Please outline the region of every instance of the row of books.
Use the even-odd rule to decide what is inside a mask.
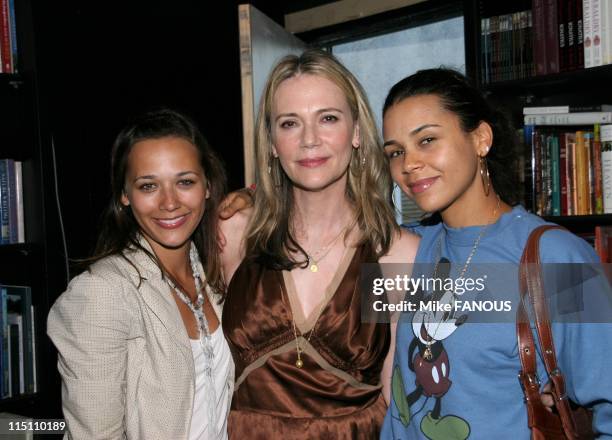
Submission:
[[[534,211],[539,215],[582,215],[612,213],[612,125],[602,125],[596,124],[591,129],[575,130],[565,129],[561,127],[539,127],[527,124],[524,128],[525,141],[530,148],[532,157],[530,173],[532,184],[531,200]]]
[[[15,0],[0,0],[0,73],[17,73],[18,49],[16,31],[15,8]]]
[[[488,83],[506,80],[521,79],[536,75],[542,75],[593,67],[612,63],[612,0],[533,0],[532,9],[498,16],[481,18],[481,41],[482,83]]]
[[[24,286],[18,286],[0,285],[1,308],[0,321],[1,340],[0,349],[0,398],[14,397],[23,394],[34,393],[38,391],[36,361],[36,346],[34,308],[32,304],[31,291],[30,287]]]
[[[498,81],[527,78],[534,75],[533,44],[532,34],[533,30],[532,11],[527,10],[509,14],[481,19],[481,82],[486,83]]]
[[[24,208],[23,204],[22,163],[11,159],[0,159],[0,244],[6,244],[21,243],[25,242]]]

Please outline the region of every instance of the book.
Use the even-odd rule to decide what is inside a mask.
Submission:
[[[592,187],[593,191],[592,210],[592,214],[603,214],[603,200],[602,177],[601,148],[600,124],[595,124],[593,133],[592,160],[593,183]]]
[[[9,209],[9,185],[8,181],[9,177],[7,166],[7,162],[4,160],[0,160],[0,244],[7,244],[10,242],[9,237],[10,237],[9,230],[9,220],[10,216]]]
[[[561,195],[560,188],[560,176],[559,143],[556,135],[551,135],[547,138],[549,150],[550,161],[551,199],[551,207],[548,211],[551,215],[556,216],[561,215],[561,204],[560,199]]]
[[[16,207],[16,211],[17,243],[25,243],[25,226],[24,211],[23,188],[22,166],[22,162],[18,161],[14,161],[15,169],[15,179]]]
[[[24,392],[29,393],[34,392],[33,357],[33,345],[32,347],[33,331],[32,300],[30,287],[26,286],[14,286],[4,286],[7,293],[7,308],[9,312],[17,313],[22,317],[23,323],[22,329],[23,337],[21,340],[22,345],[21,349],[24,354],[23,367],[25,380],[24,383]]]
[[[547,67],[547,74],[553,73],[557,73],[560,71],[559,66],[560,57],[559,48],[559,29],[557,21],[558,21],[557,0],[546,0],[545,11],[545,24],[546,26],[545,35],[546,40],[545,44]]]
[[[575,56],[575,69],[580,69],[584,68],[584,34],[583,11],[583,0],[575,0],[575,28],[576,42],[575,49],[576,47]]]
[[[9,0],[0,0],[0,54],[2,61],[1,65],[2,69],[0,72],[5,73],[12,73],[10,30],[10,18],[9,20],[10,13],[8,4]]]
[[[4,159],[6,162],[6,169],[8,173],[8,193],[9,201],[8,205],[9,217],[9,243],[17,243],[18,239],[17,220],[17,197],[15,183],[15,162],[11,159]]]
[[[21,315],[16,313],[9,313],[8,316],[11,337],[9,342],[12,344],[11,349],[12,363],[11,367],[12,373],[12,385],[13,395],[25,393],[24,360],[24,354],[23,347],[24,343],[23,326],[23,319]]]
[[[565,114],[579,112],[612,112],[612,105],[608,104],[598,104],[596,105],[567,105],[549,106],[545,106],[523,107],[523,114],[526,115],[559,114]]]
[[[600,128],[601,152],[602,180],[603,204],[603,210],[606,215],[612,213],[612,125],[602,125]]]
[[[546,46],[546,25],[545,4],[545,0],[533,0],[532,12],[533,16],[533,55],[535,66],[535,75],[543,75],[547,73],[547,68],[548,64]]]
[[[593,67],[593,56],[592,37],[593,39],[592,30],[591,0],[582,0],[582,6],[583,18],[582,22],[583,26],[583,36],[584,42],[583,46],[584,50],[584,68],[589,68]]]
[[[7,298],[7,289],[0,285],[1,312],[2,320],[1,338],[2,348],[2,379],[2,398],[10,397],[10,378],[8,332],[8,321]]]
[[[544,114],[540,114],[524,115],[524,125],[588,125],[612,123],[612,112],[578,112],[576,113],[566,113]]]
[[[595,249],[602,263],[612,263],[612,226],[603,226],[599,225],[595,227]]]
[[[601,30],[600,34],[601,38],[601,45],[602,65],[608,64],[612,63],[610,41],[610,28],[612,20],[612,11],[610,7],[612,3],[610,0],[600,0],[601,4]]]
[[[601,4],[602,0],[590,0],[590,4],[592,44],[592,67],[602,66],[601,27]]]
[[[557,16],[558,38],[559,71],[563,72],[568,70],[568,37],[567,33],[568,19],[568,2],[565,0],[555,0],[557,3]]]
[[[9,12],[10,34],[11,49],[12,67],[12,73],[16,73],[18,70],[18,55],[17,32],[16,28],[15,5],[15,0],[9,0]]]
[[[568,200],[569,178],[569,174],[568,170],[569,162],[567,156],[567,149],[565,133],[564,133],[559,136],[559,176],[560,198],[560,215],[568,215]]]

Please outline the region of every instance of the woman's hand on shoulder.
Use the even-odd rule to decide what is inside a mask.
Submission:
[[[236,212],[230,218],[219,221],[219,240],[221,244],[221,258],[225,279],[228,283],[244,257],[245,251],[245,240],[247,227],[252,213],[252,208],[247,208]]]
[[[412,233],[400,227],[400,231],[394,236],[388,253],[379,259],[379,263],[406,263],[410,264],[414,262],[420,239],[418,235]]]

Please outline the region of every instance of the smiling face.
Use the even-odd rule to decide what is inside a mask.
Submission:
[[[393,179],[407,195],[415,201],[420,208],[427,212],[444,211],[452,207],[461,207],[468,206],[478,198],[485,197],[479,171],[479,156],[485,156],[491,143],[490,128],[485,122],[472,132],[467,133],[463,130],[457,116],[443,107],[437,95],[416,95],[398,102],[388,109],[384,116],[383,127],[385,143],[384,151],[390,160],[391,172]]]
[[[171,249],[185,249],[189,244],[189,240],[203,216],[205,201],[208,196],[207,183],[199,159],[198,151],[194,145],[185,139],[178,137],[164,137],[153,139],[148,139],[135,143],[129,153],[124,192],[120,202],[124,205],[130,206],[133,214],[140,227],[141,231],[157,255]]]
[[[335,184],[346,184],[346,175],[353,149],[358,147],[359,131],[345,96],[339,87],[325,77],[308,74],[301,74],[283,81],[279,86],[274,96],[271,117],[271,128],[274,156],[278,158],[284,171],[295,186],[308,191],[319,191]]]

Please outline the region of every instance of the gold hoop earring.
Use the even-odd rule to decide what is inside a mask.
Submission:
[[[490,176],[486,159],[487,158],[483,156],[479,156],[481,181],[482,181],[485,196],[488,196],[490,192]]]

